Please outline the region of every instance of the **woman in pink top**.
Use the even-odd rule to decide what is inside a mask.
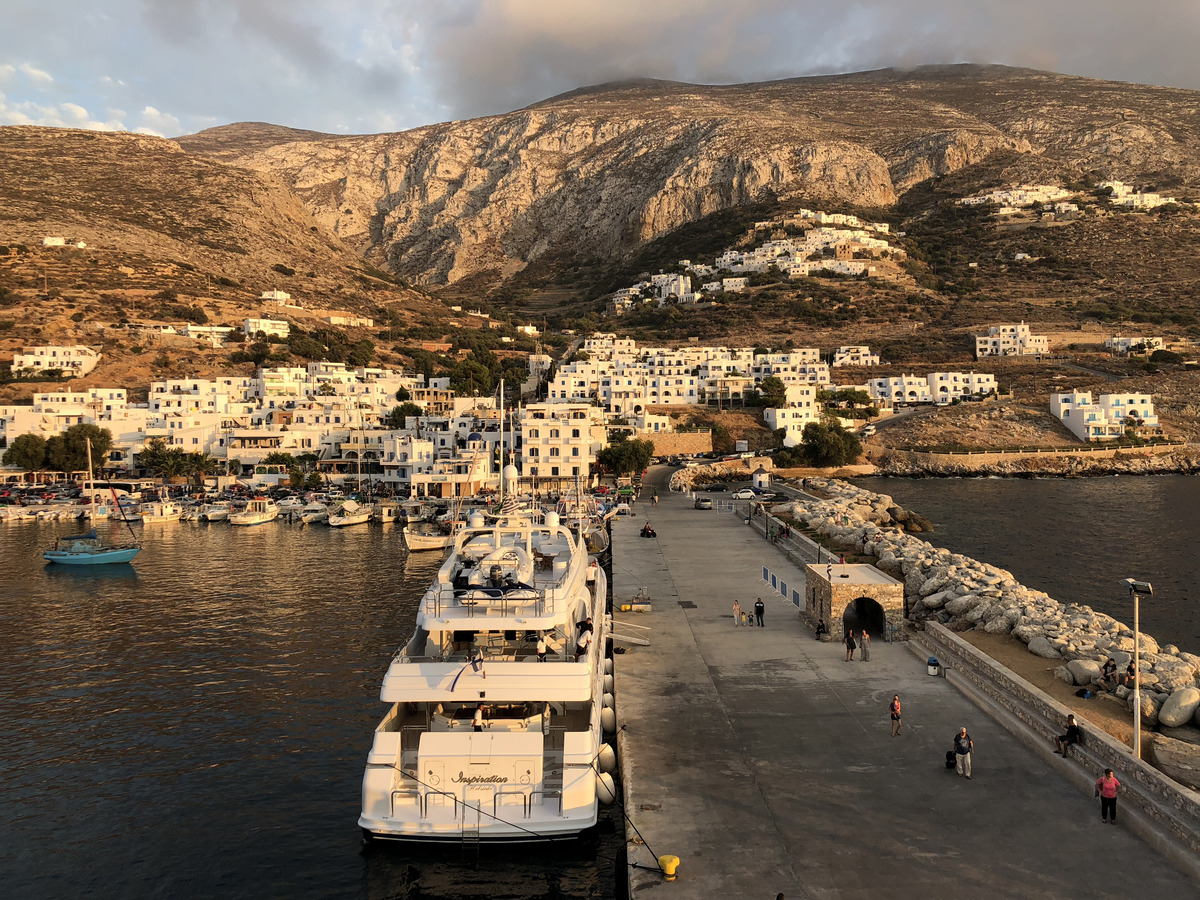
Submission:
[[[1111,768],[1106,768],[1103,775],[1096,781],[1096,796],[1101,798],[1101,807],[1102,821],[1115,824],[1116,816],[1116,799],[1120,785]]]

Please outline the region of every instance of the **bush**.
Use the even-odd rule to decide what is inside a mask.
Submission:
[[[295,269],[282,264],[276,264],[272,266],[273,271],[286,276],[295,276]]]

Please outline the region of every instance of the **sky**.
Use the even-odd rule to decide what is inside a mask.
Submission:
[[[1200,90],[1200,1],[1162,0],[1148,6],[1122,0],[597,0],[96,0],[4,0],[0,15],[0,125],[25,124],[130,131],[172,137],[235,121],[260,121],[333,133],[376,133],[509,111],[578,87],[638,76],[714,84],[957,62],[998,63],[1108,79]]]

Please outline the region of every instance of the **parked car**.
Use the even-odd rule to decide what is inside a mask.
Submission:
[[[712,484],[702,489],[708,492],[725,492],[729,490],[728,485],[722,484]]]
[[[706,497],[700,497],[695,500],[694,507],[697,509],[713,509],[713,502],[712,498]]]
[[[758,497],[752,488],[744,488],[737,491],[732,494],[732,499],[739,500],[744,500],[755,499]]]

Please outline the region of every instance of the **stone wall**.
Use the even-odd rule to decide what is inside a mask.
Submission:
[[[673,432],[639,436],[640,439],[649,439],[653,441],[655,456],[663,456],[681,454],[698,454],[712,452],[712,436],[711,431],[696,431],[694,432]]]
[[[1095,780],[1106,767],[1112,768],[1121,782],[1121,808],[1137,810],[1130,819],[1142,838],[1193,876],[1200,878],[1200,795],[1179,785],[1145,762],[1132,758],[1130,749],[1079,715],[1085,734],[1085,742],[1072,748],[1069,777],[1090,795]],[[937,657],[945,668],[947,678],[1033,750],[1049,754],[1070,710],[942,626],[928,622],[924,631],[913,636],[914,649]]]

